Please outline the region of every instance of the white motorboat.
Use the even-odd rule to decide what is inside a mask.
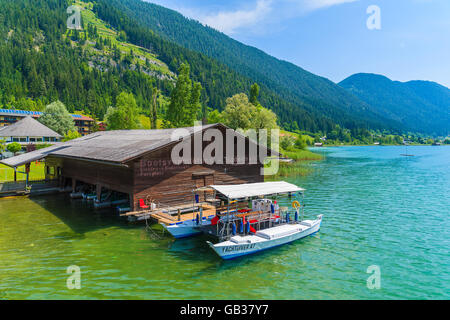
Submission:
[[[285,224],[261,230],[252,235],[237,235],[232,237],[228,240],[217,244],[213,244],[208,241],[208,245],[223,259],[231,259],[255,253],[289,243],[309,236],[319,231],[321,224],[323,215],[319,215],[316,220],[306,220],[299,222],[295,222],[291,224]]]

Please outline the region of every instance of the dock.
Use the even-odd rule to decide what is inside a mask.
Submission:
[[[216,216],[216,207],[209,204],[203,203],[196,203],[195,205],[191,204],[187,204],[175,206],[164,208],[158,208],[154,210],[143,210],[130,212],[122,214],[120,216],[129,218],[130,220],[139,221],[151,219],[158,223],[162,223],[168,225],[190,220],[196,219],[198,213],[200,216],[200,207],[202,210],[202,217]]]

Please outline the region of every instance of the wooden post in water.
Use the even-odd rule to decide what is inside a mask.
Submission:
[[[181,209],[178,209],[178,221],[181,221]]]
[[[99,184],[96,185],[96,190],[97,202],[101,202],[101,198],[102,186]]]
[[[28,187],[29,178],[30,168],[31,164],[29,163],[28,162],[25,166],[26,176],[26,187]]]

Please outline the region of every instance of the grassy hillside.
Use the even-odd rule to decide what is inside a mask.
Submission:
[[[82,8],[81,14],[83,23],[85,28],[90,25],[96,28],[100,38],[109,40],[112,46],[114,46],[123,54],[130,57],[129,61],[134,68],[139,67],[141,72],[163,79],[169,79],[174,80],[176,76],[173,72],[171,72],[166,64],[158,59],[156,55],[149,50],[120,39],[119,32],[106,24],[105,22],[98,18],[92,10],[93,6],[93,2],[86,2],[77,0],[73,3],[81,8]],[[83,47],[89,54],[92,59],[91,61],[105,61],[105,58],[112,58],[114,51],[107,47],[105,47],[101,50],[96,49],[96,41],[90,41],[89,36]]]

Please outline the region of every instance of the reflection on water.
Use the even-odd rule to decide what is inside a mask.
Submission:
[[[306,210],[310,217],[320,214],[325,214],[322,230],[312,237],[256,255],[226,262],[219,259],[206,245],[207,236],[175,241],[157,225],[152,226],[152,232],[148,233],[143,225],[130,224],[108,211],[96,211],[80,200],[74,201],[64,196],[4,199],[0,200],[0,299],[71,299],[76,298],[99,299],[342,299],[449,298],[450,263],[448,254],[449,242],[450,147],[409,147],[408,152],[416,155],[409,158],[401,157],[403,147],[343,147],[321,149],[326,155],[326,161],[313,163],[314,173],[307,177],[291,177],[287,180],[307,189]],[[66,268],[71,265],[79,265],[82,273],[82,290],[68,290],[66,286]],[[381,290],[370,290],[366,287],[367,269],[371,265],[381,266]]]

